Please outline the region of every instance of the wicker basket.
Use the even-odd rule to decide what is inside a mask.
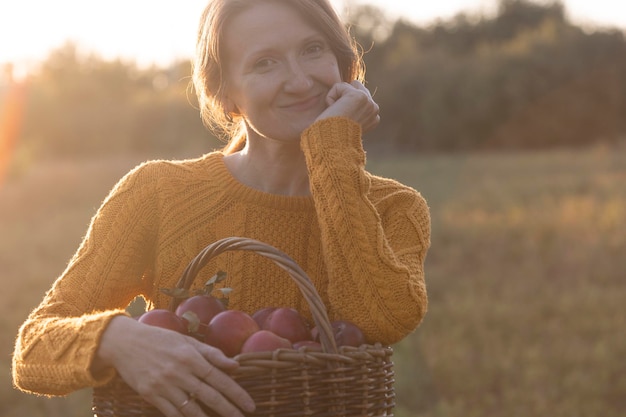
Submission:
[[[393,364],[391,360],[392,349],[388,346],[366,344],[359,347],[337,347],[332,336],[332,331],[325,307],[312,283],[303,270],[288,256],[274,247],[259,241],[241,237],[229,237],[215,242],[204,249],[190,262],[176,287],[189,289],[199,270],[212,258],[226,251],[235,250],[252,251],[270,259],[289,273],[298,286],[309,306],[316,326],[320,329],[320,341],[324,351],[281,349],[271,352],[257,352],[240,354],[234,358],[241,364],[232,376],[255,400],[257,410],[249,416],[262,417],[291,417],[314,416],[318,417],[353,416],[392,416],[395,404]],[[162,413],[145,401],[120,378],[116,378],[104,387],[95,388],[93,394],[93,411],[95,417],[163,417]],[[174,298],[169,309],[174,310],[178,302]]]

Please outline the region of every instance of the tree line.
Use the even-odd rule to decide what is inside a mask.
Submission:
[[[381,108],[381,125],[366,135],[366,146],[379,151],[427,151],[508,150],[587,145],[599,142],[614,142],[626,137],[626,42],[623,31],[617,28],[584,28],[571,23],[561,2],[542,4],[526,0],[500,0],[495,16],[474,16],[464,13],[423,27],[401,19],[391,20],[372,6],[352,7],[349,17],[351,29],[364,50],[368,84]],[[133,62],[103,59],[92,53],[85,53],[70,43],[50,53],[28,80],[28,97],[19,143],[39,153],[70,155],[122,151],[173,150],[206,140],[212,149],[222,145],[202,126],[193,91],[189,87],[190,62],[176,62],[167,67],[140,68]]]
[[[381,137],[393,142],[395,148],[427,150],[520,149],[586,145],[600,141],[616,141],[626,136],[626,44],[623,30],[612,28],[584,29],[569,22],[563,5],[559,2],[546,5],[524,0],[500,0],[497,15],[491,18],[461,14],[450,20],[440,22],[425,29],[402,21],[395,22],[385,40],[376,42],[370,29],[358,32],[362,45],[375,45],[366,56],[371,87],[377,88],[377,98],[383,110],[381,117]],[[356,15],[356,27],[368,27],[357,23],[361,20],[367,22],[373,11],[362,9],[362,15]]]

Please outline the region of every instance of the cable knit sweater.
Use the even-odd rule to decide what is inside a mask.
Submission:
[[[345,118],[332,118],[315,123],[302,134],[301,144],[309,171],[311,196],[296,197],[268,194],[245,186],[234,179],[224,164],[222,152],[212,152],[197,159],[178,161],[154,161],[143,163],[124,176],[112,190],[94,216],[82,243],[66,269],[20,329],[13,359],[14,384],[22,390],[49,395],[62,395],[84,387],[101,385],[113,378],[114,369],[94,377],[89,370],[101,336],[111,317],[125,313],[126,306],[137,296],[143,296],[151,307],[167,308],[170,300],[159,288],[173,288],[189,261],[211,242],[224,237],[239,236],[257,239],[272,245],[290,255],[310,277],[328,309],[330,319],[347,319],[362,327],[369,342],[395,343],[414,330],[423,318],[427,305],[423,265],[430,242],[430,219],[427,204],[418,192],[393,180],[372,175],[366,171],[359,125]],[[194,286],[199,287],[218,270],[226,271],[227,279],[221,284],[234,289],[230,295],[229,308],[252,312],[264,306],[292,306],[311,318],[306,303],[289,275],[266,258],[248,251],[230,251],[213,258],[198,274]]]

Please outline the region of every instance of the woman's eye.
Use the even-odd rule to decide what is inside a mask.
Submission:
[[[323,51],[324,47],[323,45],[319,43],[316,43],[309,46],[305,49],[305,53],[308,54],[318,54]]]
[[[269,68],[272,64],[273,62],[271,59],[267,58],[263,59],[261,59],[255,62],[254,64],[254,68],[258,70],[261,70]]]

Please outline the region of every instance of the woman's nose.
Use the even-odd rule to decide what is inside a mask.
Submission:
[[[295,93],[307,91],[313,86],[313,81],[311,76],[306,67],[296,60],[289,62],[285,83],[285,90],[289,92]]]

